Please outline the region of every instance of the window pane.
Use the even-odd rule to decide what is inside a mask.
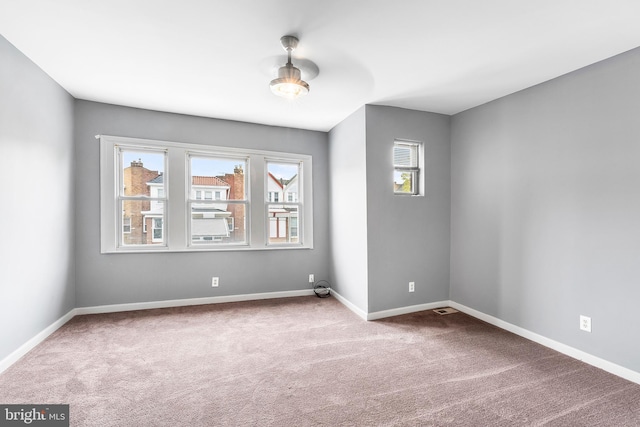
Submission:
[[[267,201],[272,202],[280,202],[284,201],[295,202],[299,202],[299,165],[292,163],[277,163],[269,162],[267,165],[267,178],[268,182],[267,187]]]
[[[191,156],[190,197],[192,201],[190,205],[191,227],[191,243],[195,245],[201,244],[224,243],[246,243],[246,203],[225,203],[229,200],[237,201],[246,200],[245,173],[247,163],[245,159],[234,159]]]
[[[298,229],[299,213],[299,207],[296,205],[280,205],[268,204],[268,244],[281,243],[299,243]]]
[[[266,196],[267,202],[268,244],[288,244],[300,242],[298,229],[299,225],[300,206],[295,203],[300,203],[300,187],[299,183],[300,167],[299,163],[267,162],[267,192]]]
[[[121,153],[122,162],[121,166],[122,188],[120,189],[121,195],[130,196],[139,196],[164,197],[156,195],[160,189],[164,189],[163,179],[165,162],[165,154],[157,152],[123,150]]]
[[[246,243],[246,205],[243,203],[192,203],[191,212],[191,242],[195,245],[201,244],[222,243]]]
[[[395,170],[394,173],[394,192],[398,193],[415,194],[415,185],[416,173],[412,171],[399,171]]]
[[[395,142],[394,147],[393,154],[394,166],[403,167],[418,167],[418,144],[401,143]]]
[[[143,200],[122,200],[121,202],[123,231],[120,240],[122,245],[139,245],[164,244],[164,202]]]
[[[195,199],[214,200],[214,195],[216,200],[246,200],[245,179],[246,159],[234,159],[203,157],[194,157],[191,157],[191,182],[190,199]]]

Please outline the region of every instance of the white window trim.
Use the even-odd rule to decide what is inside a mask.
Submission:
[[[269,192],[267,174],[265,176],[265,187],[264,191],[265,197],[265,232],[267,239],[267,244],[270,248],[275,247],[293,247],[300,246],[302,239],[300,231],[305,226],[306,220],[305,208],[307,196],[306,197],[305,177],[305,170],[306,164],[302,161],[292,161],[291,158],[271,157],[265,157],[264,166],[265,171],[268,171],[268,163],[285,164],[290,164],[298,166],[298,184],[303,189],[302,194],[296,202],[276,201],[271,200],[271,193],[277,195],[282,194],[282,199],[285,199],[284,194],[284,188],[282,192]],[[298,210],[298,236],[299,242],[292,243],[290,242],[273,242],[269,243],[270,233],[270,219],[267,214],[269,210],[269,206],[275,206],[295,206]]]
[[[400,167],[393,164],[393,172],[400,171],[407,171],[415,174],[416,178],[414,184],[417,187],[415,192],[413,193],[398,192],[394,191],[394,195],[411,197],[424,196],[424,184],[425,186],[424,177],[424,142],[405,139],[394,139],[392,146],[392,151],[391,158],[393,161],[393,149],[397,143],[399,144],[412,145],[417,146],[417,167]],[[393,175],[391,181],[393,183]]]
[[[185,150],[187,158],[187,175],[192,177],[191,170],[192,158],[224,159],[242,162],[245,167],[245,175],[246,195],[245,199],[238,200],[232,199],[205,199],[190,199],[189,196],[194,186],[188,179],[186,180],[187,190],[187,200],[188,208],[187,245],[191,248],[199,248],[204,247],[210,240],[195,240],[200,243],[194,244],[191,230],[192,224],[192,204],[213,205],[220,204],[221,201],[229,205],[235,204],[245,206],[245,219],[247,226],[245,238],[245,242],[233,242],[218,244],[223,240],[219,238],[211,239],[212,248],[217,249],[221,247],[227,250],[231,250],[233,246],[239,247],[243,247],[251,244],[250,236],[251,228],[250,195],[251,157],[245,154],[237,155],[231,155],[227,152],[222,153],[218,151],[214,153],[190,150]],[[206,190],[212,192],[212,196],[215,194],[216,190]],[[213,147],[217,149],[221,147]]]
[[[249,149],[192,144],[104,135],[98,135],[100,147],[101,253],[181,252],[267,250],[292,249],[313,249],[313,213],[312,156],[308,155]],[[193,246],[189,240],[188,192],[188,154],[199,154],[207,156],[227,155],[245,157],[249,159],[246,174],[248,207],[247,218],[247,245],[225,245]],[[167,166],[164,171],[167,183],[165,198],[164,240],[166,244],[161,246],[147,245],[132,247],[118,247],[121,213],[116,210],[117,200],[117,170],[116,153],[118,146],[134,149],[167,149]],[[300,177],[301,192],[305,200],[301,205],[301,218],[298,223],[298,235],[301,243],[288,245],[268,244],[267,204],[262,201],[266,199],[267,178],[266,167],[267,161],[301,162],[304,177]]]

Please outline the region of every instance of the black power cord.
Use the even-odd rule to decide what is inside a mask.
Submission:
[[[328,281],[324,280],[320,280],[320,281],[314,283],[314,287],[313,288],[315,293],[317,297],[322,298],[326,298],[330,296],[330,284]]]

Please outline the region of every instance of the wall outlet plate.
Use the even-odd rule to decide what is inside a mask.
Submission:
[[[309,274],[309,280],[308,278],[309,283],[313,283],[315,282],[314,275],[315,274]]]
[[[415,282],[409,282],[409,292],[414,292],[415,290]]]
[[[211,286],[214,287],[218,287],[219,285],[219,278],[217,277],[212,277],[212,281]]]
[[[591,318],[586,316],[580,315],[580,329],[587,332],[591,332]]]

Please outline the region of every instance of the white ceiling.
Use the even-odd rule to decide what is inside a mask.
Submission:
[[[76,98],[185,114],[325,131],[330,129],[364,104],[380,104],[448,114],[453,114],[640,46],[640,0],[629,0],[193,0],[0,0],[0,33]],[[315,61],[321,73],[310,82],[310,95],[293,102],[273,96],[268,85],[277,67],[286,61],[279,40],[285,34],[297,35],[301,41],[293,56]]]

